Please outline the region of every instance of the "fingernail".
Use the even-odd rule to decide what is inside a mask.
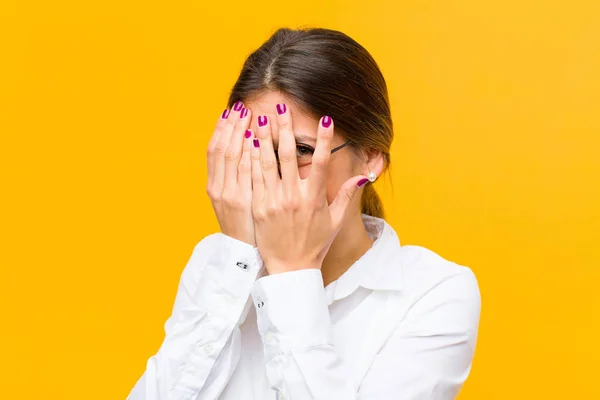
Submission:
[[[366,184],[366,183],[370,181],[366,178],[361,179],[357,184],[357,188],[358,186],[359,188]]]
[[[259,116],[258,119],[258,125],[261,127],[266,125],[267,123],[267,116]]]
[[[331,117],[327,116],[324,116],[322,119],[322,126],[326,128],[328,128],[331,124],[332,120]]]
[[[254,147],[258,148],[259,147],[259,143],[258,139],[254,139],[253,142]]]
[[[250,130],[246,130],[245,133],[245,138],[249,138],[251,136],[251,132]]]
[[[287,108],[285,104],[277,104],[277,111],[279,115],[281,115],[285,113]]]
[[[248,113],[248,109],[244,107],[243,107],[240,113],[240,118],[244,118],[247,114]]]
[[[233,109],[236,111],[240,111],[242,109],[243,105],[241,101],[238,101],[234,104]]]
[[[223,119],[227,119],[229,115],[229,109],[225,109],[222,114],[221,118]]]

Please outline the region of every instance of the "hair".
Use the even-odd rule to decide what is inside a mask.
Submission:
[[[384,171],[390,167],[390,149],[393,138],[393,129],[386,83],[382,74],[374,59],[364,47],[342,32],[321,28],[310,28],[296,29],[280,28],[269,39],[247,57],[237,80],[231,91],[228,102],[230,108],[238,100],[247,101],[265,91],[278,91],[291,98],[302,111],[318,119],[326,114],[336,122],[336,133],[343,135],[353,148],[382,153],[384,158]],[[365,185],[361,200],[361,213],[384,219],[384,210],[381,200],[372,185]]]

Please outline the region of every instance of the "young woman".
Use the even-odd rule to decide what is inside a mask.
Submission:
[[[249,400],[454,399],[469,373],[476,343],[480,309],[479,286],[470,268],[450,262],[425,247],[401,245],[393,228],[384,219],[380,201],[371,183],[389,167],[393,133],[386,84],[377,64],[365,49],[343,33],[327,29],[279,30],[247,59],[230,95],[229,106],[219,118],[207,151],[209,195],[222,231],[205,237],[195,247],[183,271],[171,316],[166,320],[164,341],[129,395],[128,400]]]

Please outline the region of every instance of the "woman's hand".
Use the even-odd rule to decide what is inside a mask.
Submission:
[[[207,193],[210,198],[222,231],[226,235],[255,246],[254,224],[252,218],[251,204],[252,198],[251,161],[250,157],[253,135],[248,128],[251,118],[251,113],[238,101],[231,110],[226,109],[217,123],[216,127],[207,149],[207,166],[208,174]]]
[[[326,196],[326,182],[334,127],[330,117],[324,116],[319,123],[316,148],[313,157],[309,176],[306,180],[299,177],[297,161],[295,136],[292,130],[291,116],[285,105],[278,105],[278,114],[279,144],[278,151],[281,173],[281,179],[271,137],[271,125],[266,116],[259,116],[257,134],[259,147],[254,146],[252,150],[252,212],[254,220],[257,246],[269,274],[312,268],[320,269],[322,262],[341,226],[346,212],[351,201],[358,190],[358,183],[364,184],[367,180],[363,175],[355,176],[347,180],[341,187],[334,201],[329,206]]]

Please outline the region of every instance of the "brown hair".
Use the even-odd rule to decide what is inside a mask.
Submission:
[[[230,108],[237,100],[246,101],[265,90],[277,90],[292,98],[298,107],[318,119],[325,114],[331,116],[335,122],[338,133],[344,136],[354,148],[381,152],[384,157],[384,171],[390,166],[390,148],[393,137],[393,129],[386,83],[378,66],[366,49],[342,32],[322,28],[296,29],[281,28],[246,59],[241,72],[230,94],[228,102]],[[376,217],[384,218],[383,204],[371,184],[365,186],[361,200],[361,212]]]

